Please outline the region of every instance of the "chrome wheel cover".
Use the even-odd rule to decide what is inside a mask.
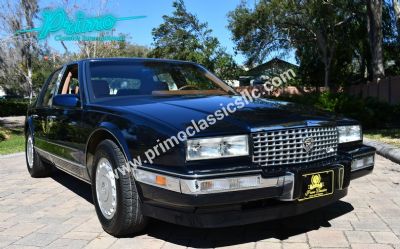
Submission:
[[[101,158],[97,164],[95,181],[96,187],[96,191],[97,201],[100,209],[104,217],[111,220],[115,213],[117,204],[116,181],[115,181],[113,169],[109,160],[105,158]]]
[[[31,135],[29,135],[27,141],[27,147],[26,152],[27,156],[27,160],[29,168],[33,169],[34,159],[34,150],[33,139]]]

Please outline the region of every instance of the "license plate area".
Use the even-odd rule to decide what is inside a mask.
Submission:
[[[303,174],[301,178],[302,182],[301,183],[302,188],[300,198],[297,200],[302,201],[317,198],[333,194],[334,188],[334,170],[326,170],[328,171],[315,172],[311,173]]]

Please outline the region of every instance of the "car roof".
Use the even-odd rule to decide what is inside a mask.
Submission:
[[[181,63],[194,64],[198,64],[193,62],[180,60],[167,59],[157,58],[144,58],[126,57],[119,57],[115,58],[88,58],[70,62],[66,64],[74,64],[82,62],[102,61],[106,62],[109,61],[117,61],[136,62],[156,62],[175,63]]]

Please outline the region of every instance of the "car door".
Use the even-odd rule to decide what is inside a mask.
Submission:
[[[86,131],[83,127],[82,122],[82,106],[81,103],[75,107],[63,107],[52,105],[50,109],[47,117],[48,137],[49,141],[52,145],[52,152],[55,164],[60,168],[82,179],[88,179],[87,169],[84,165],[85,159],[84,154],[87,136]],[[61,80],[58,85],[55,95],[72,94],[76,95],[81,101],[82,97],[78,74],[78,64],[73,64],[66,67]]]
[[[57,83],[61,80],[62,73],[62,69],[59,69],[52,73],[52,74],[47,81],[39,97],[35,107],[31,112],[31,116],[33,124],[34,137],[35,141],[35,146],[40,154],[48,159],[48,151],[52,149],[48,142],[48,137],[47,116],[52,103],[52,100],[57,87]]]

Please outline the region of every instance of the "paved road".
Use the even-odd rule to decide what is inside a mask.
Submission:
[[[352,182],[350,194],[341,201],[328,207],[298,217],[277,221],[239,227],[219,229],[191,229],[154,220],[149,229],[142,235],[132,238],[114,238],[103,231],[97,219],[91,199],[90,186],[58,171],[52,178],[36,179],[29,178],[22,155],[0,159],[0,247],[11,248],[59,247],[82,248],[151,248],[216,247],[255,248],[293,248],[297,249],[330,247],[367,249],[400,248],[400,166],[378,156],[375,172],[367,177]]]

